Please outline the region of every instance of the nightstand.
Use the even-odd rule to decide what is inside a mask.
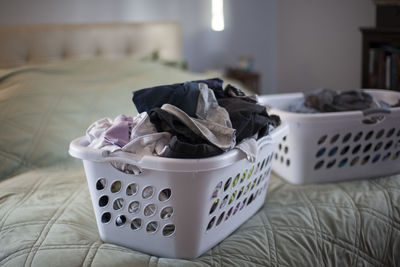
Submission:
[[[252,72],[232,67],[228,67],[226,70],[226,77],[234,79],[240,81],[246,88],[250,90],[256,94],[261,94],[260,81],[260,74],[256,72]]]

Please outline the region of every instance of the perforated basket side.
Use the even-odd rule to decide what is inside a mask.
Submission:
[[[104,241],[124,246],[154,255],[175,258],[195,258],[221,241],[255,213],[263,205],[270,175],[273,152],[276,146],[277,138],[286,133],[287,128],[281,128],[280,133],[274,135],[272,140],[266,139],[260,141],[260,150],[256,161],[252,163],[247,160],[244,155],[236,152],[236,161],[225,163],[226,155],[214,157],[212,165],[204,165],[194,166],[194,171],[189,171],[186,166],[179,170],[176,161],[168,161],[154,169],[141,166],[139,161],[134,161],[142,171],[137,175],[124,173],[113,167],[106,155],[100,155],[98,151],[94,151],[96,161],[83,160],[93,206],[100,235]],[[76,154],[90,157],[91,152]],[[81,142],[75,142],[75,149],[79,149]],[[168,162],[173,162],[169,170]]]
[[[400,108],[391,108],[390,113],[377,111],[377,113],[365,114],[361,111],[311,114],[302,114],[287,112],[274,108],[270,111],[281,116],[282,120],[289,124],[289,134],[278,144],[278,148],[274,158],[273,170],[288,181],[297,184],[332,182],[352,179],[376,177],[400,172]],[[274,102],[279,102],[279,97],[286,98],[285,94],[274,98]],[[299,95],[289,94],[288,98],[299,97]]]

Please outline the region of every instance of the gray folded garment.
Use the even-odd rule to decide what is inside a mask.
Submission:
[[[328,112],[349,111],[371,109],[382,108],[381,104],[374,98],[371,95],[360,90],[354,90],[339,92],[334,90],[326,89],[319,89],[313,92],[305,94],[305,103],[307,107],[313,108],[321,112]]]
[[[392,106],[385,102],[376,98],[369,94],[359,89],[355,90],[343,91],[342,92],[329,89],[321,88],[309,93],[304,93],[304,99],[294,101],[289,107],[289,111],[293,112],[302,113],[334,112],[376,109],[390,109]]]

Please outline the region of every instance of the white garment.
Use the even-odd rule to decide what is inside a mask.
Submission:
[[[86,136],[89,142],[89,143],[88,147],[95,148],[100,148],[104,146],[109,144],[109,143],[105,141],[104,137],[106,130],[112,126],[112,122],[114,122],[109,118],[103,118],[91,124],[86,131]]]
[[[255,162],[257,158],[258,154],[258,149],[257,142],[255,138],[251,137],[252,138],[247,138],[242,140],[235,148],[246,154],[246,157],[249,162]]]
[[[232,129],[232,124],[230,120],[229,114],[225,108],[221,107],[218,103],[213,90],[208,88],[207,84],[203,83],[199,83],[199,91],[200,91],[197,104],[196,115],[199,119],[207,120]]]
[[[106,130],[112,126],[112,120],[108,118],[104,118],[95,122],[87,129],[86,133],[89,143],[89,147],[110,151],[110,155],[119,151],[132,153],[135,158],[140,158],[146,155],[162,155],[168,146],[171,136],[171,134],[167,132],[163,132],[159,133],[151,122],[146,112],[143,112],[134,117],[132,127],[130,130],[130,141],[122,147],[108,143],[104,137]],[[124,172],[137,174],[141,172],[138,167],[131,165],[115,161],[111,164],[118,169]]]
[[[202,137],[207,140],[214,145],[225,151],[232,149],[236,143],[236,138],[235,134],[236,130],[230,127],[225,126],[212,121],[201,119],[192,118],[183,111],[177,107],[169,104],[165,104],[160,108],[175,116],[184,124],[189,128],[197,135]]]

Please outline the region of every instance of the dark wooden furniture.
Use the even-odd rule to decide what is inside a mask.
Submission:
[[[400,28],[361,28],[362,36],[362,88],[368,88],[375,87],[385,89],[392,89],[399,90],[400,82],[387,82],[388,79],[400,79],[400,69],[397,67],[393,70],[386,68],[392,64],[396,64],[396,56],[388,59],[389,56],[399,54],[400,57]],[[395,88],[391,85],[396,84]],[[377,78],[378,82],[373,79]],[[385,76],[389,74],[389,77]],[[377,77],[374,76],[376,73]]]
[[[237,68],[232,67],[228,67],[226,70],[226,76],[229,78],[235,79],[243,83],[244,86],[256,94],[261,94],[260,81],[260,74],[256,72],[251,72],[247,71]]]

